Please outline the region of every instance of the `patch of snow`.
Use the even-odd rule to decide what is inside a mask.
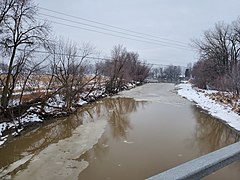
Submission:
[[[6,130],[8,125],[7,124],[6,122],[2,122],[4,123],[0,123],[0,136],[2,136],[2,132]]]
[[[88,103],[89,102],[85,101],[80,98],[78,102],[76,102],[78,103],[76,104],[81,106]]]
[[[6,139],[4,140],[0,140],[0,146],[5,143]]]
[[[185,84],[189,82],[185,80],[183,80],[182,79],[181,83]]]
[[[11,122],[6,122],[0,123],[0,146],[6,142],[8,136],[1,137],[3,136],[3,132],[7,130],[8,129],[17,128],[19,126],[19,122],[20,121],[23,125],[30,122],[42,122],[42,119],[36,114],[27,114],[23,115],[23,116],[18,119],[20,120],[15,120]],[[19,134],[23,129],[23,127],[17,129],[17,132],[13,132],[12,135],[15,136],[19,135]]]
[[[198,91],[198,89],[197,88],[193,88],[191,84],[187,83],[184,84],[181,84],[177,85],[178,90],[178,94],[183,97],[184,97],[189,100],[194,102],[203,109],[206,110],[213,116],[224,121],[230,126],[239,131],[240,131],[240,116],[236,113],[231,110],[231,107],[225,105],[217,102],[211,99],[207,96],[207,94],[211,94],[217,91],[209,90],[204,90]]]
[[[56,109],[63,108],[65,105],[64,97],[62,95],[56,94],[53,98],[49,98],[47,102],[47,104],[48,105],[44,106],[44,111],[48,113],[53,113]]]
[[[65,103],[64,99],[63,101],[64,97],[61,95],[57,94],[53,97],[55,98],[49,98],[48,102],[47,103],[48,105],[53,107],[60,108],[64,107]]]
[[[16,132],[14,132],[13,131],[12,136],[18,136],[21,131],[25,129],[21,128],[16,130],[18,131]]]
[[[18,99],[12,99],[11,101],[10,99],[8,106],[11,107],[18,106],[20,102],[20,100]]]
[[[24,95],[28,95],[34,93],[43,92],[47,92],[47,90],[34,90],[32,91],[27,91],[22,94]],[[14,95],[19,95],[23,92],[16,92],[14,93],[12,94]],[[21,90],[22,90],[22,89],[21,88]]]
[[[42,119],[36,114],[27,114],[26,116],[22,117],[20,121],[23,123],[34,122],[42,122]]]

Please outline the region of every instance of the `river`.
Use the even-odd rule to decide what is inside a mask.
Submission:
[[[173,84],[147,84],[128,91],[121,92],[119,96],[104,99],[81,108],[77,113],[67,118],[53,120],[32,131],[29,131],[0,148],[0,177],[4,175],[9,174],[4,178],[23,179],[77,179],[82,180],[109,179],[117,180],[124,179],[144,179],[166,170],[182,163],[213,151],[238,141],[239,135],[220,121],[210,116],[206,113],[187,100],[177,95]],[[235,163],[205,178],[206,179],[239,179],[240,175],[240,163]]]

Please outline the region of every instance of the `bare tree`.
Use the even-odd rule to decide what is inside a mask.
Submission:
[[[114,93],[118,91],[124,83],[124,75],[125,75],[127,70],[126,66],[127,62],[127,53],[126,48],[121,47],[123,46],[118,45],[117,47],[116,45],[112,51],[112,55],[111,60],[106,61],[105,66],[105,73],[108,77],[109,79],[107,82],[106,87],[106,91],[110,93]]]
[[[177,82],[179,79],[180,74],[181,76],[181,67],[179,66],[170,65],[164,69],[164,72],[163,72],[167,80],[167,81],[172,82]]]
[[[195,77],[196,82],[199,81],[198,84],[202,84],[204,78],[205,84],[204,86],[208,85],[215,88],[220,87],[220,79],[228,77],[231,77],[233,72],[234,72],[235,66],[238,66],[240,47],[240,23],[239,19],[235,21],[230,25],[226,24],[222,22],[215,25],[214,29],[205,32],[203,40],[195,40],[195,46],[199,49],[200,58],[199,62],[194,65],[194,71],[193,73]],[[206,73],[204,74],[201,73]]]
[[[106,85],[106,91],[109,93],[115,93],[119,91],[125,84],[132,81],[136,81],[143,82],[148,76],[150,72],[150,68],[147,64],[140,61],[138,53],[130,52],[127,51],[123,46],[119,45],[114,47],[112,51],[112,55],[111,59],[106,61],[106,62],[101,65],[103,70],[104,76],[105,74],[108,78]]]
[[[31,0],[19,0],[14,2],[14,6],[10,7],[7,13],[7,18],[2,18],[2,27],[4,33],[0,34],[0,45],[2,53],[4,58],[8,60],[8,69],[6,75],[1,76],[5,78],[2,80],[3,84],[3,88],[2,92],[1,101],[2,113],[8,106],[9,101],[11,98],[19,75],[26,63],[37,48],[43,47],[47,43],[49,30],[49,27],[46,22],[41,23],[41,22],[36,21],[37,7],[33,4]]]
[[[215,66],[215,70],[219,76],[225,74],[230,68],[230,61],[229,57],[230,53],[230,48],[231,44],[229,39],[231,30],[229,25],[227,25],[221,22],[221,23],[216,24],[214,29],[213,30],[209,30],[204,33],[204,36],[203,40],[197,40],[196,39],[195,44],[199,51],[201,60],[206,60],[211,61],[213,62]]]
[[[18,104],[20,105],[26,102],[34,102],[36,99],[40,99],[47,94],[46,88],[40,85],[44,82],[44,80],[41,76],[45,75],[43,73],[42,75],[41,69],[45,68],[42,65],[41,67],[42,61],[38,62],[38,61],[35,62],[29,62],[29,64],[25,67],[24,68],[19,75],[18,82],[18,86],[21,87],[20,93],[19,100]],[[24,93],[31,94],[32,94],[31,98],[25,98],[24,100]],[[40,93],[42,90],[45,91],[44,95]]]
[[[232,69],[232,71],[230,73],[226,74],[222,77],[220,79],[219,86],[218,88],[225,91],[231,92],[236,95],[239,96],[240,90],[240,65],[238,62]]]
[[[144,81],[149,75],[151,68],[148,64],[140,61],[136,64],[135,68],[136,68],[135,78],[133,80],[137,81],[141,83],[145,82]]]
[[[1,26],[3,21],[8,18],[8,13],[12,7],[16,4],[16,0],[0,0],[0,28]],[[2,33],[1,31],[0,33]]]
[[[54,78],[53,82],[56,83],[50,86],[54,86],[55,92],[63,96],[65,101],[65,105],[63,108],[67,111],[71,111],[71,108],[74,104],[80,92],[81,94],[89,84],[94,82],[93,80],[98,76],[98,72],[93,76],[87,76],[86,71],[88,66],[87,59],[94,52],[94,48],[87,44],[82,46],[79,55],[79,49],[77,45],[71,42],[66,42],[60,39],[53,48],[52,53],[52,59],[51,63],[53,78]]]
[[[160,80],[163,75],[163,68],[159,67],[160,68],[155,67],[154,66],[151,70],[150,74],[151,78]]]

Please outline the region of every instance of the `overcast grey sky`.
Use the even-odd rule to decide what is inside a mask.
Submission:
[[[188,45],[193,38],[201,38],[204,31],[212,28],[216,22],[222,21],[230,23],[238,18],[240,14],[239,8],[240,6],[240,0],[150,0],[67,0],[63,1],[55,0],[33,0],[41,7],[98,22],[110,25],[159,37],[160,38],[146,36],[139,34],[130,33],[135,36],[128,36],[125,34],[119,34],[101,29],[90,27],[45,16],[46,19],[71,25],[126,37],[143,41],[150,41],[145,38],[155,39],[151,43],[141,42],[89,31],[52,23],[53,29],[53,33],[57,36],[61,36],[74,41],[80,44],[84,42],[88,42],[95,46],[97,50],[101,51],[102,56],[109,56],[111,48],[115,45],[120,44],[124,46],[130,51],[134,51],[139,53],[141,59],[145,60],[151,63],[163,64],[166,65],[170,64],[186,66],[190,62],[196,62],[198,57],[194,50],[185,50],[182,46]],[[88,24],[129,34],[130,32],[115,29],[105,26],[58,14],[41,9],[40,12],[49,15],[57,16],[57,17]],[[181,46],[175,45],[177,42],[182,42]]]

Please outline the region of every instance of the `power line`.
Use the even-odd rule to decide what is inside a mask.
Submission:
[[[38,50],[34,50],[34,52],[44,54],[60,55],[65,56],[76,57],[90,59],[98,60],[102,60],[106,61],[111,59],[109,58],[110,59],[106,58],[102,58],[89,56],[73,55],[70,55],[66,53],[53,52]],[[25,51],[22,49],[17,49],[20,51]]]
[[[131,40],[141,42],[153,44],[158,45],[164,46],[166,47],[179,49],[183,50],[192,51],[192,50],[181,47],[172,46],[164,44],[161,44],[156,42],[148,41],[137,39],[127,37],[119,35],[109,33],[105,32],[103,32],[91,29],[85,28],[79,26],[71,25],[64,23],[62,23],[50,20],[49,22],[53,22],[52,23],[61,25],[69,27],[81,29],[87,31],[103,34],[115,37],[118,37]],[[44,19],[38,18],[38,19],[42,20],[46,20]]]
[[[45,16],[61,20],[73,23],[82,25],[90,27],[99,29],[107,31],[116,33],[125,35],[134,37],[147,40],[150,41],[152,41],[160,43],[164,45],[167,44],[177,46],[183,48],[190,48],[187,46],[181,45],[176,43],[166,42],[163,41],[150,38],[147,38],[142,36],[129,34],[130,33],[119,32],[121,31],[112,30],[105,28],[93,25],[87,24],[88,23],[83,23],[71,20],[64,18],[58,17],[51,15],[43,13],[38,13],[40,14],[44,16]]]
[[[105,61],[111,61],[112,59],[108,57],[109,58],[98,57],[90,56],[74,55],[70,55],[65,53],[53,52],[43,51],[39,50],[35,50],[36,53],[47,54],[58,55],[62,56],[66,56],[75,57],[88,59],[92,60]],[[141,62],[141,64],[152,66],[168,67],[169,65],[160,64],[156,63],[149,63]],[[186,67],[184,66],[179,66],[184,68]],[[23,50],[21,49],[17,49],[21,51]]]
[[[50,12],[62,15],[84,21],[93,23],[104,26],[116,29],[122,30],[128,32],[135,33],[133,34],[138,34],[150,37],[159,39],[167,41],[171,41],[177,43],[179,43],[179,45],[182,45],[186,43],[180,41],[164,38],[149,34],[135,31],[119,27],[107,24],[100,22],[95,21],[80,17],[71,15],[69,14],[57,11],[48,9],[49,8],[39,7],[40,9]]]

